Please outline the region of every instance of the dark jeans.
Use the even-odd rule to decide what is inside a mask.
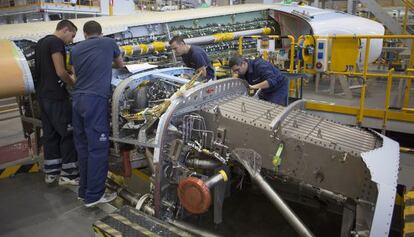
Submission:
[[[77,156],[74,147],[71,121],[72,119],[70,101],[68,100],[58,100],[39,98],[39,105],[40,105],[43,134],[42,140],[44,149],[44,173],[52,175],[61,175],[72,179],[78,177]]]

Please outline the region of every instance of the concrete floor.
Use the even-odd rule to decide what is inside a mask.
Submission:
[[[92,225],[95,221],[105,216],[106,212],[97,207],[93,208],[86,208],[81,201],[77,200],[77,194],[68,188],[62,187],[55,184],[50,186],[44,183],[43,178],[43,173],[36,173],[34,174],[19,174],[14,177],[0,180],[0,236],[5,237],[35,237],[56,236],[65,237],[94,236]]]

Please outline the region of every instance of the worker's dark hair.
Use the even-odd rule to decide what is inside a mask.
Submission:
[[[102,29],[101,25],[97,22],[92,20],[93,21],[89,21],[84,24],[83,29],[84,33],[85,33],[90,36],[91,35],[101,35],[102,33]]]
[[[235,65],[242,65],[240,64],[244,61],[248,61],[247,60],[237,55],[232,57],[231,57],[229,61],[229,67],[231,68]]]
[[[57,31],[61,30],[66,27],[72,32],[76,32],[77,30],[77,28],[74,23],[68,20],[62,20],[57,24],[56,28],[56,32]]]
[[[185,43],[184,40],[185,39],[181,36],[174,36],[169,42],[170,45],[175,42],[181,44]]]

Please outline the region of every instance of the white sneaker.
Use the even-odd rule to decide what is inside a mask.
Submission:
[[[61,185],[69,185],[78,186],[79,184],[79,178],[71,179],[70,179],[66,177],[61,177],[63,176],[59,177],[59,179],[58,184]]]
[[[110,193],[105,192],[102,197],[98,200],[94,202],[90,203],[85,203],[86,208],[87,207],[91,207],[97,205],[95,204],[103,203],[107,203],[112,201],[117,197],[117,193],[114,192]]]
[[[46,174],[45,177],[45,183],[50,184],[52,184],[57,179],[58,175],[50,175]]]

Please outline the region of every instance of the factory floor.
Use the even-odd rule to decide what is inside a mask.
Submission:
[[[27,174],[19,174],[14,177],[0,180],[0,236],[5,237],[37,237],[54,236],[67,237],[94,236],[92,225],[95,221],[107,215],[107,212],[97,207],[93,208],[87,208],[78,200],[75,192],[67,187],[61,187],[56,184],[51,186],[45,184],[43,180],[44,176],[42,173]]]
[[[43,174],[41,173],[19,174],[10,178],[0,179],[0,231],[0,236],[11,237],[17,236],[22,237],[29,236],[33,237],[56,236],[64,237],[75,236],[94,236],[91,226],[96,221],[114,210],[112,206],[102,206],[94,208],[85,208],[76,197],[76,189],[56,185],[48,186],[43,181]],[[253,195],[249,193],[243,193],[231,201],[234,205],[227,205],[223,219],[233,227],[228,229],[218,226],[208,226],[214,230],[219,232],[226,236],[235,236],[231,233],[240,233],[236,236],[295,236],[294,232],[282,218],[278,218],[277,211],[269,212],[272,205],[265,199],[254,193],[259,191],[253,189]],[[24,138],[19,118],[3,120],[4,118],[16,116],[17,112],[5,115],[0,113],[0,148],[23,140]],[[323,92],[315,95],[313,85],[310,81],[304,85],[304,98],[350,105],[358,105],[359,92],[354,92],[354,99],[347,99],[340,95],[331,96]],[[414,187],[414,154],[401,153],[399,183],[405,184],[409,188]],[[384,81],[376,81],[370,86],[367,97],[367,106],[378,108],[382,107],[385,92]],[[310,210],[300,209],[300,215],[314,227],[319,223],[311,223],[315,213]],[[332,227],[339,222],[336,216],[323,216],[327,213],[319,213],[325,224],[330,220]],[[329,88],[328,82],[321,81],[321,90]],[[9,158],[4,156],[0,149],[0,164]],[[345,119],[345,123],[355,119],[351,117]],[[259,203],[259,205],[251,206],[245,203]],[[255,213],[260,213],[260,218],[255,218]],[[235,224],[236,220],[241,220],[242,224]],[[260,235],[254,230],[261,230]],[[203,219],[195,221],[202,223]],[[326,236],[335,236],[330,233]]]

